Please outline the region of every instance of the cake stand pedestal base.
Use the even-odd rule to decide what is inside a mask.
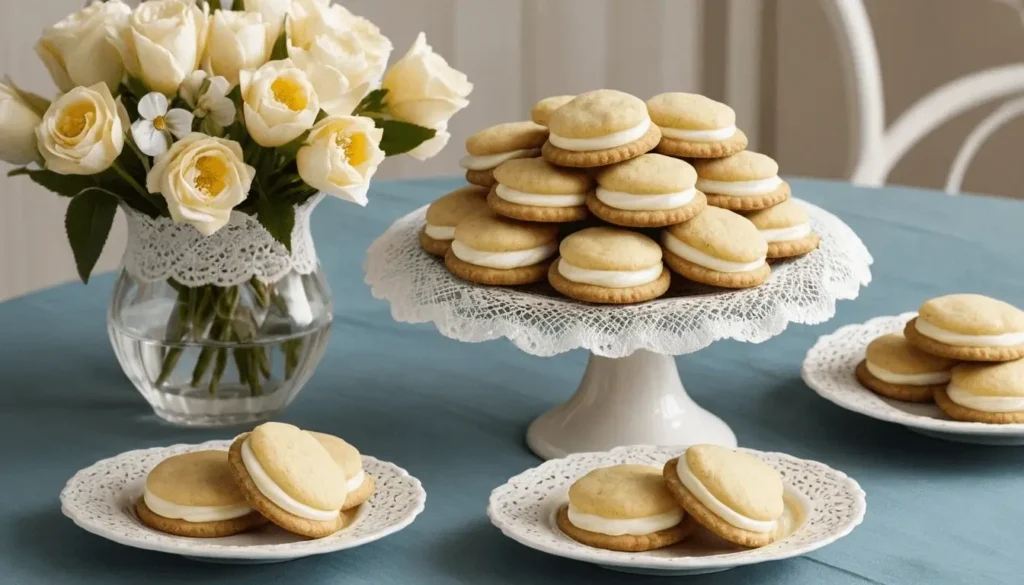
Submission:
[[[724,421],[697,405],[685,391],[673,357],[640,350],[625,358],[606,358],[591,354],[581,383],[571,399],[535,419],[527,430],[527,443],[531,450],[543,459],[563,458],[571,453],[605,451],[620,446],[637,445],[682,446],[699,443],[708,443],[731,447],[737,447],[736,436]]]

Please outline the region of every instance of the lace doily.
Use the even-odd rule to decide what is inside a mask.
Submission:
[[[787,536],[766,547],[749,550],[720,543],[684,542],[669,548],[643,553],[628,553],[604,550],[583,545],[562,534],[553,520],[554,513],[567,502],[567,490],[574,481],[595,468],[626,463],[651,465],[660,468],[668,460],[678,455],[682,449],[674,447],[631,446],[616,448],[609,452],[573,454],[563,459],[552,460],[512,478],[491,493],[488,509],[490,519],[505,535],[527,546],[555,555],[628,570],[663,571],[679,574],[704,572],[803,555],[831,543],[848,534],[861,523],[866,511],[865,494],[857,483],[843,473],[818,462],[799,459],[782,453],[768,453],[745,449],[740,450],[757,457],[777,470],[783,477],[788,493],[798,495],[800,511],[795,530]]]
[[[878,317],[861,324],[848,325],[820,338],[808,352],[802,367],[802,376],[805,382],[822,397],[843,408],[877,419],[904,425],[914,430],[941,435],[946,439],[989,444],[1024,444],[1024,424],[991,424],[950,420],[933,404],[907,403],[883,398],[860,385],[855,376],[855,368],[864,357],[867,345],[873,340],[885,334],[902,332],[906,323],[917,314],[912,312],[899,315]]]
[[[756,288],[727,292],[688,282],[674,275],[673,285],[666,297],[638,305],[614,306],[589,305],[558,297],[546,284],[524,289],[476,286],[452,276],[440,261],[422,250],[417,236],[425,223],[426,206],[396,221],[370,248],[364,270],[375,297],[390,301],[394,320],[412,323],[433,322],[443,335],[465,342],[477,342],[506,337],[522,350],[533,355],[549,356],[582,347],[604,357],[625,357],[640,349],[676,356],[697,351],[718,340],[729,338],[747,342],[762,342],[782,332],[789,322],[816,324],[832,318],[837,300],[857,298],[860,287],[870,283],[872,258],[863,243],[845,223],[819,207],[803,202],[809,213],[812,227],[821,237],[821,248],[805,256],[773,265],[770,280]]]
[[[172,278],[188,287],[211,285],[226,287],[241,284],[255,277],[267,283],[276,282],[293,270],[302,275],[313,273],[317,265],[317,257],[310,229],[310,218],[314,208],[323,197],[322,193],[296,209],[291,254],[265,230],[255,217],[236,211],[232,212],[228,224],[210,236],[204,236],[191,225],[176,223],[168,217],[151,218],[141,213],[127,212],[128,239],[122,264],[134,278],[145,282],[158,282]]]
[[[196,445],[179,445],[131,451],[106,459],[78,472],[70,479],[60,495],[62,511],[78,525],[88,531],[113,541],[133,547],[201,558],[259,562],[286,560],[351,548],[382,538],[409,525],[424,508],[426,495],[419,481],[394,464],[363,455],[363,469],[376,480],[376,489],[370,500],[362,506],[355,522],[346,528],[325,538],[313,540],[291,534],[272,526],[225,538],[209,539],[186,538],[160,532],[143,525],[135,515],[134,504],[144,489],[146,474],[162,460],[173,455],[208,449],[228,450],[231,440],[219,440]]]

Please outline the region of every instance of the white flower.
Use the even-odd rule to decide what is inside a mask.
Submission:
[[[196,118],[203,119],[202,127],[205,132],[212,135],[221,135],[225,128],[233,123],[237,112],[234,102],[227,96],[231,89],[230,83],[223,77],[218,76],[210,77],[202,70],[197,70],[191,74],[182,82],[179,93],[189,106],[193,108],[193,113]]]
[[[269,33],[270,27],[259,13],[218,10],[211,19],[203,68],[213,75],[222,76],[228,80],[233,87],[239,83],[239,71],[246,69],[257,69],[269,60],[274,41]]]
[[[271,47],[282,31],[287,14],[293,0],[244,0],[243,6],[246,12],[260,13],[264,21],[270,26],[269,35]]]
[[[250,136],[261,146],[274,147],[283,145],[297,138],[312,126],[320,110],[320,106],[317,95],[305,72],[295,66],[291,60],[271,61],[253,72],[243,70],[240,75],[244,120]]]
[[[364,96],[380,85],[393,44],[370,21],[353,15],[340,5],[327,3],[322,0],[294,0],[287,22],[289,57],[308,74],[319,97],[322,109],[331,115],[349,115]]]
[[[204,235],[208,236],[216,232],[229,221],[231,210],[247,198],[256,170],[242,161],[243,155],[241,147],[237,142],[196,133],[191,133],[172,145],[167,152],[155,158],[152,168],[147,176],[146,187],[150,193],[160,193],[166,200],[171,217],[175,222],[191,224]]]
[[[6,77],[0,84],[0,159],[15,165],[24,165],[39,159],[40,155],[37,149],[36,129],[42,121],[42,116],[48,107],[48,103],[43,98],[19,89]]]
[[[152,92],[143,97],[140,101],[138,107],[138,112],[141,117],[131,125],[132,136],[141,151],[150,156],[155,156],[166,152],[173,141],[172,135],[180,139],[190,134],[194,117],[192,113],[182,109],[174,109],[168,110],[169,103],[167,97],[157,92]]]
[[[60,92],[67,92],[77,86],[89,86],[104,81],[113,92],[121,82],[124,72],[121,56],[111,40],[119,37],[125,29],[131,9],[119,0],[106,2],[95,1],[91,5],[68,16],[56,24],[46,29],[35,46],[35,50],[49,71]]]
[[[205,2],[202,9],[192,0],[147,0],[134,10],[117,44],[127,70],[133,76],[142,80],[148,89],[172,96],[187,75],[197,69],[204,52],[207,34],[208,21]]]
[[[297,155],[298,172],[303,181],[312,187],[328,194],[365,206],[367,202],[367,191],[372,177],[386,156],[379,146],[384,131],[375,127],[373,119],[359,116],[329,116],[315,125]]]
[[[387,113],[395,119],[438,130],[436,136],[410,153],[421,160],[436,155],[446,144],[450,137],[447,131],[447,122],[456,112],[468,106],[469,102],[466,98],[474,88],[465,75],[453,68],[427,44],[425,35],[421,32],[407,54],[390,68],[384,77],[382,87],[388,90],[386,98]]]
[[[118,109],[107,85],[100,81],[90,87],[76,87],[56,100],[48,109],[36,130],[37,146],[45,161],[46,168],[59,174],[76,175],[93,175],[108,169],[123,150],[126,123],[119,114]]]

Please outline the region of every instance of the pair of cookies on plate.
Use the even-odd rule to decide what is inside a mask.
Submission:
[[[954,294],[928,300],[920,307],[918,316],[907,323],[902,334],[889,334],[872,341],[867,348],[865,358],[857,367],[856,376],[864,387],[889,398],[912,402],[934,402],[951,418],[962,421],[998,424],[1024,423],[1024,311],[1002,301],[977,294]]]
[[[785,525],[782,520],[785,509],[782,478],[774,469],[752,455],[713,445],[695,445],[660,468],[643,465],[620,465],[593,470],[572,484],[568,492],[568,504],[557,512],[556,523],[562,532],[580,543],[603,549],[630,552],[641,552],[670,546],[686,539],[701,527],[732,543],[748,547],[766,546],[784,535]]]
[[[328,536],[348,525],[353,519],[352,512],[371,497],[375,489],[374,479],[363,471],[360,454],[356,448],[336,436],[302,430],[289,424],[266,423],[236,438],[229,451],[205,450],[170,457],[157,465],[147,476],[144,493],[136,502],[136,512],[143,523],[160,531],[181,536],[209,538],[234,535],[271,522],[290,532],[313,538]]]

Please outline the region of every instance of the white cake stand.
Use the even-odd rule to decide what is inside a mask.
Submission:
[[[426,206],[396,221],[369,249],[365,272],[374,296],[391,302],[393,319],[403,323],[433,323],[443,335],[464,342],[479,342],[504,337],[529,354],[546,357],[579,348],[590,350],[590,360],[575,395],[567,402],[536,418],[527,431],[527,443],[542,459],[561,458],[571,453],[601,451],[624,445],[686,445],[700,442],[736,446],[736,436],[724,421],[697,405],[685,391],[673,356],[695,352],[722,338],[758,343],[781,333],[790,322],[809,324],[821,323],[833,317],[837,299],[853,299],[870,281],[871,256],[857,235],[842,221],[822,209],[805,202],[813,228],[821,237],[820,249],[799,259],[774,264],[770,281],[753,289],[727,291],[690,283],[675,275],[667,297],[638,305],[606,306],[583,304],[558,296],[546,283],[519,289],[477,286],[452,276],[440,260],[423,252],[417,237],[423,226]]]

